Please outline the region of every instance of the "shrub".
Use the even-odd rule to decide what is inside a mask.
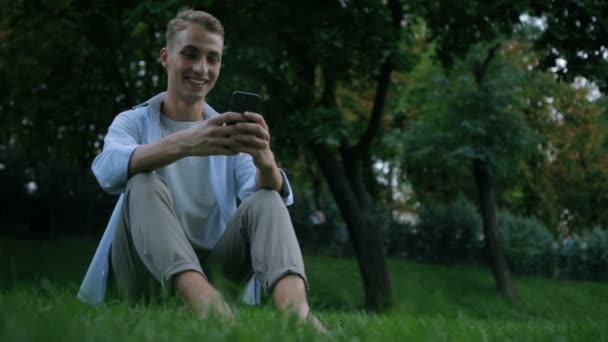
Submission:
[[[579,279],[602,280],[608,279],[608,231],[599,227],[595,228],[582,234],[580,237],[574,236],[570,243],[563,243],[558,247],[560,277],[565,278]]]
[[[474,205],[462,195],[451,203],[438,205],[432,204],[423,205],[420,212],[419,223],[414,227],[401,226],[402,231],[399,236],[401,245],[405,246],[409,257],[435,262],[445,263],[466,262],[473,261],[477,250],[479,249],[481,229],[481,219]]]
[[[393,220],[386,227],[384,234],[384,242],[387,254],[391,256],[394,256],[406,258],[410,256],[414,248],[415,242],[417,237],[415,227],[407,223]]]
[[[511,270],[516,273],[520,273],[542,275],[548,276],[552,274],[556,263],[556,254],[553,236],[541,222],[534,218],[525,217],[512,214],[502,209],[498,214],[498,222],[502,239],[504,243],[506,256]]]
[[[301,248],[304,254],[315,255],[342,256],[351,256],[353,253],[346,226],[330,220],[320,224],[315,224],[305,221],[293,221],[294,227]]]

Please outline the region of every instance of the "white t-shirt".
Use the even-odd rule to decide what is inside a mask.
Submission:
[[[165,180],[171,192],[176,213],[184,228],[188,239],[195,249],[202,249],[209,250],[213,248],[221,236],[221,215],[211,183],[209,161],[208,157],[186,157],[157,170],[156,173]],[[161,114],[160,118],[163,137],[202,123],[204,121],[194,122],[182,122],[172,120]]]

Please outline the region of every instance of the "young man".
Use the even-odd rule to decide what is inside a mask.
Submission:
[[[109,128],[102,153],[93,161],[93,171],[103,189],[110,193],[121,195],[78,295],[85,302],[99,302],[103,300],[109,269],[118,286],[134,297],[147,293],[150,278],[161,288],[172,291],[193,311],[204,317],[211,311],[226,317],[232,317],[231,310],[209,279],[209,269],[218,268],[226,278],[244,284],[253,274],[273,300],[277,308],[313,325],[320,330],[325,330],[311,314],[306,298],[307,282],[300,249],[286,207],[293,202],[292,192],[284,173],[278,168],[270,147],[270,134],[263,117],[256,113],[216,113],[204,100],[219,78],[224,40],[223,27],[217,19],[204,11],[184,10],[169,22],[166,35],[167,45],[160,50],[160,60],[168,75],[167,91],[157,95],[141,105],[118,115]],[[236,208],[237,196],[243,202]]]

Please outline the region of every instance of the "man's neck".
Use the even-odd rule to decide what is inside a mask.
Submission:
[[[177,99],[168,92],[165,97],[161,106],[161,113],[170,119],[177,121],[199,121],[203,119],[203,110],[204,100],[199,101],[192,103],[182,101]]]

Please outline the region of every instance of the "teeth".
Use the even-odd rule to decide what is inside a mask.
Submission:
[[[206,81],[192,79],[188,79],[189,81],[198,85],[202,85],[206,83]]]

